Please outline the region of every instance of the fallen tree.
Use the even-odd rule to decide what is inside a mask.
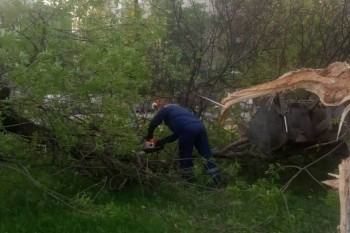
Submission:
[[[150,169],[153,165],[148,163],[138,156],[129,155],[122,158],[115,157],[113,153],[113,148],[109,147],[107,143],[103,144],[103,149],[99,151],[96,148],[96,141],[101,139],[103,132],[97,125],[91,125],[87,122],[85,122],[90,128],[85,132],[77,132],[71,131],[71,134],[80,139],[66,151],[65,147],[65,143],[53,129],[44,125],[37,124],[18,113],[11,104],[10,95],[10,88],[3,86],[0,90],[1,133],[8,135],[16,135],[27,143],[32,145],[41,151],[44,146],[44,152],[52,156],[52,164],[60,167],[64,166],[74,169],[81,174],[97,181],[106,180],[106,182],[111,189],[121,188],[128,182],[135,182],[148,183],[152,170]],[[0,156],[0,161],[6,163],[14,160],[1,151]],[[61,114],[69,122],[75,121],[65,117],[63,113]],[[38,108],[43,108],[43,106],[38,106]],[[45,109],[45,111],[50,111],[50,109]],[[26,160],[31,156],[24,158]]]
[[[67,131],[57,131],[48,124],[38,125],[18,114],[11,106],[11,101],[8,101],[10,92],[8,88],[3,87],[3,95],[1,99],[3,128],[5,133],[12,133],[20,135],[29,140],[39,138],[41,143],[51,150],[54,162],[61,157],[65,157],[71,165],[81,173],[95,179],[101,180],[107,178],[111,187],[122,187],[127,181],[145,182],[149,181],[150,176],[157,177],[156,175],[158,170],[166,171],[167,167],[171,166],[171,162],[167,163],[155,163],[137,154],[137,147],[133,153],[130,147],[127,155],[117,154],[115,149],[123,146],[123,140],[127,139],[127,133],[121,132],[117,132],[121,142],[116,143],[116,135],[110,133],[108,128],[103,128],[106,115],[98,115],[92,119],[81,119],[77,122],[64,112],[59,109],[54,109],[49,106],[38,105],[36,111],[44,113],[42,115],[50,115],[52,111],[57,111],[60,123]],[[224,107],[223,120],[229,108],[239,101],[264,95],[277,93],[288,89],[292,89],[300,87],[308,90],[312,90],[319,95],[322,103],[327,99],[327,104],[330,105],[344,104],[349,97],[345,94],[349,92],[346,86],[350,72],[346,63],[335,63],[323,70],[316,70],[310,69],[289,73],[274,81],[231,94],[221,102]],[[215,157],[231,158],[235,158],[236,153],[246,149],[251,145],[245,138],[244,140],[230,144],[223,149],[215,152]],[[332,103],[330,98],[321,95],[327,93],[328,97],[333,89],[325,84],[329,84],[335,88],[342,88],[342,98],[335,92],[336,97]],[[346,107],[342,115],[342,123],[349,108],[349,107]],[[340,87],[334,86],[338,79],[341,84]],[[163,173],[159,179],[163,179],[167,175]],[[112,114],[109,118],[113,120],[116,117]],[[114,122],[109,122],[109,127]]]
[[[336,143],[348,140],[349,134],[347,128],[342,126],[348,121],[347,114],[350,110],[350,68],[348,64],[343,62],[336,62],[323,69],[303,69],[290,72],[283,75],[276,80],[251,87],[228,94],[221,102],[220,106],[222,107],[221,120],[224,123],[229,116],[229,110],[234,107],[236,103],[259,97],[271,96],[271,98],[261,102],[256,112],[248,124],[248,138],[250,143],[258,147],[263,151],[272,151],[280,149],[288,142],[296,143],[327,144]],[[309,94],[309,97],[299,100],[291,100],[287,93],[297,94],[298,89],[306,90]]]

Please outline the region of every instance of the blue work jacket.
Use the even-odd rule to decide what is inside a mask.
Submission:
[[[187,126],[191,124],[202,124],[202,122],[196,117],[187,109],[174,104],[170,104],[159,110],[155,116],[150,123],[148,130],[148,135],[153,135],[155,128],[159,125],[164,122],[165,126],[166,124],[174,134],[167,137],[167,138],[163,139],[168,143],[175,141],[182,130]]]

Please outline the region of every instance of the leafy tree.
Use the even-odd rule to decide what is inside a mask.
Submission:
[[[186,6],[180,1],[149,0],[149,9],[144,13],[137,1],[126,1],[122,11],[117,11],[111,1],[74,0],[70,1],[51,0],[48,5],[41,1],[5,1],[1,1],[0,59],[1,82],[13,88],[11,98],[7,101],[18,114],[50,131],[50,144],[68,161],[80,164],[102,163],[112,175],[117,169],[114,159],[130,161],[145,128],[144,122],[135,117],[133,107],[136,103],[159,97],[170,98],[191,109],[198,115],[209,121],[217,122],[218,111],[207,101],[200,98],[197,94],[207,96],[218,101],[229,91],[274,78],[286,71],[305,66],[320,66],[334,60],[346,60],[349,53],[348,42],[347,3],[335,0],[315,1],[264,0],[238,1],[218,0],[203,5],[190,0]],[[212,128],[226,140],[231,139],[221,127],[214,123]]]
[[[130,19],[125,18],[117,19],[113,13],[106,6],[107,1],[54,1],[52,5],[46,5],[41,2],[29,4],[19,1],[8,1],[5,5],[2,23],[3,27],[1,52],[4,56],[1,64],[3,77],[13,89],[14,97],[10,99],[13,107],[23,116],[50,130],[58,153],[80,165],[93,166],[89,163],[101,163],[109,169],[113,169],[114,164],[105,158],[121,158],[128,157],[137,146],[139,141],[139,132],[136,127],[133,115],[133,106],[141,97],[139,92],[147,83],[150,76],[145,58],[145,51],[151,41],[142,37],[149,37],[149,33],[144,31],[142,18],[131,18],[131,24],[123,23]]]

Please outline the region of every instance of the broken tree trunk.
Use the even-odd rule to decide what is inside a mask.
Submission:
[[[350,217],[349,198],[349,194],[350,188],[349,184],[350,168],[350,160],[349,158],[345,160],[339,165],[339,193],[341,209],[340,224],[340,232],[343,233],[350,233]]]
[[[338,189],[339,193],[340,203],[340,223],[339,227],[340,233],[350,233],[350,205],[349,201],[350,185],[349,181],[350,175],[350,158],[345,159],[347,160],[343,160],[341,164],[339,164],[339,175],[335,175],[331,174],[330,175],[337,177],[337,179],[329,180],[321,182],[323,183],[330,186],[335,189]]]

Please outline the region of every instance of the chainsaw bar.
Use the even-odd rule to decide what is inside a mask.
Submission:
[[[159,151],[163,149],[165,147],[161,146],[157,146],[153,148],[145,148],[142,150],[146,153],[151,153]]]

